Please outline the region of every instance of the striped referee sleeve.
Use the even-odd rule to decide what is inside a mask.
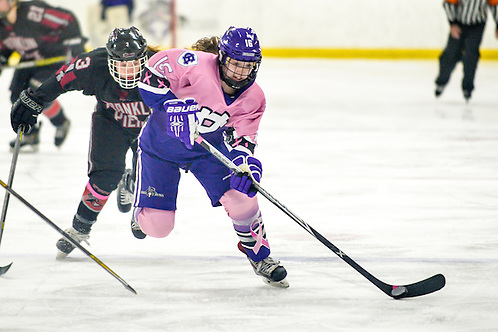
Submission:
[[[459,1],[457,0],[446,0],[443,2],[443,6],[446,12],[449,22],[452,23],[456,22],[456,14],[457,8]]]
[[[444,0],[443,5],[450,23],[460,23],[466,25],[472,25],[485,23],[487,18],[487,14],[488,2],[491,1],[495,2],[498,0]]]

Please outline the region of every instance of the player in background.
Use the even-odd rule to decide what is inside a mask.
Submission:
[[[93,47],[101,47],[106,43],[109,31],[111,31],[116,27],[126,27],[132,25],[132,16],[134,8],[134,0],[101,0],[97,3],[92,3],[88,4],[87,15],[87,24],[89,32],[90,42]]]
[[[15,102],[11,114],[12,127],[15,131],[21,125],[29,128],[35,125],[39,111],[43,105],[53,100],[65,92],[76,90],[82,91],[84,95],[96,96],[97,104],[92,116],[92,122],[89,151],[88,172],[89,180],[85,187],[71,226],[65,231],[78,242],[87,241],[92,226],[106,203],[112,191],[120,184],[120,191],[126,191],[126,200],[117,205],[121,212],[129,212],[133,200],[134,172],[125,171],[127,153],[130,148],[135,152],[137,148],[137,137],[146,119],[152,110],[143,103],[137,85],[148,58],[157,51],[147,47],[145,39],[136,27],[114,29],[110,35],[105,48],[98,48],[90,52],[80,54],[70,63],[63,66],[36,90],[29,88],[21,93],[21,97]],[[57,241],[58,259],[64,258],[76,247],[64,238]],[[118,198],[124,196],[120,192]]]
[[[0,65],[5,65],[13,52],[18,52],[21,62],[54,58],[54,57],[71,58],[85,51],[84,46],[86,39],[81,34],[78,22],[74,14],[67,10],[52,6],[42,1],[30,1],[0,0]],[[10,87],[12,103],[16,101],[22,91],[28,88],[35,89],[43,82],[57,71],[66,60],[62,59],[60,63],[15,70]],[[43,114],[47,116],[56,128],[54,144],[58,147],[62,145],[70,128],[70,121],[65,115],[62,107],[57,100],[52,100],[43,105]],[[30,132],[24,134],[20,146],[31,146],[35,152],[38,148],[40,125],[35,125]],[[9,143],[13,149],[15,140]]]
[[[121,7],[126,8],[127,14],[127,18],[129,22],[132,20],[132,15],[134,7],[134,0],[101,0],[102,8],[102,20],[108,20],[109,24],[113,22],[112,18],[108,17],[109,13],[114,9],[119,8],[117,9],[121,9]],[[114,19],[118,19],[117,17]]]
[[[181,171],[192,172],[205,189],[212,205],[224,207],[240,240],[238,247],[247,257],[257,275],[261,276],[266,283],[280,287],[288,287],[285,268],[278,261],[270,257],[270,250],[255,190],[251,185],[253,180],[259,181],[262,174],[261,162],[253,156],[258,128],[266,106],[265,94],[255,81],[261,61],[261,50],[258,38],[253,29],[230,27],[219,41],[219,51],[213,53],[183,49],[170,49],[158,53],[149,60],[139,86],[144,101],[154,110],[140,135],[137,168],[137,181],[133,216],[144,233],[153,237],[160,238],[168,236],[174,227],[177,195]],[[203,148],[194,143],[194,135],[197,130],[210,142],[236,163],[249,171],[242,176],[231,174],[229,169]],[[215,243],[221,239],[207,239],[205,245]],[[211,222],[200,218],[199,222]]]
[[[435,82],[436,83],[435,96],[439,97],[443,92],[457,63],[462,60],[463,68],[463,77],[461,85],[464,98],[467,102],[471,97],[474,87],[474,80],[480,55],[479,49],[482,39],[487,18],[487,11],[489,6],[494,19],[498,25],[498,0],[444,0],[443,4],[450,26],[450,30],[447,44],[439,59],[439,72]],[[498,39],[498,28],[495,27],[495,35]]]

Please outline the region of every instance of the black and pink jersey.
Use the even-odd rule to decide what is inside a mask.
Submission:
[[[17,19],[15,23],[11,24],[4,18],[0,20],[0,54],[7,58],[14,52],[19,52],[22,61],[38,60],[53,57],[70,55],[68,56],[74,56],[85,51],[84,46],[86,39],[81,34],[80,28],[77,19],[70,11],[60,8],[51,6],[43,1],[17,1]]]
[[[97,101],[96,111],[102,114],[106,117],[114,120],[122,127],[129,130],[138,135],[151,111],[142,100],[138,87],[131,89],[124,89],[110,76],[107,59],[108,55],[105,48],[98,48],[90,52],[80,54],[69,63],[64,65],[50,78],[41,85],[35,92],[35,97],[39,100],[45,103],[55,100],[60,94],[70,91],[82,91],[83,95],[95,96]]]

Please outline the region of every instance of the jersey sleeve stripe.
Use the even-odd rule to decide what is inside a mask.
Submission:
[[[142,82],[139,82],[138,85],[139,88],[146,91],[153,93],[157,95],[164,95],[168,94],[168,92],[172,91],[168,88],[159,88],[151,86]]]
[[[76,75],[71,71],[66,73],[60,82],[60,85],[64,88],[67,84],[76,79]]]

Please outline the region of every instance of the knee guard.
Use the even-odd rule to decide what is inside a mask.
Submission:
[[[138,222],[142,231],[146,234],[152,237],[159,238],[163,238],[169,235],[174,228],[175,218],[175,211],[160,210],[158,209],[150,208],[144,207],[146,208],[138,208],[136,211],[136,219]]]

